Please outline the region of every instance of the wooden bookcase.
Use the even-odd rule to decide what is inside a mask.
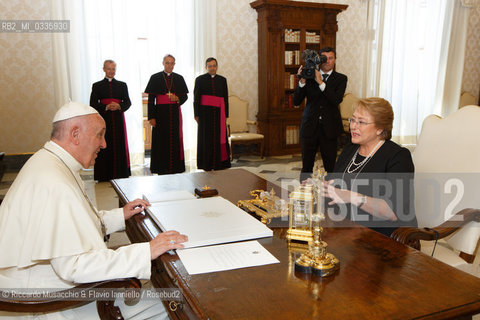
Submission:
[[[260,132],[265,135],[265,155],[283,155],[301,152],[299,133],[300,133],[300,125],[304,104],[300,106],[293,106],[292,97],[298,81],[295,76],[300,65],[305,63],[301,59],[301,53],[306,49],[318,50],[326,46],[336,47],[337,15],[349,6],[342,5],[281,0],[258,0],[249,4],[258,12],[258,73],[259,111],[257,117]]]

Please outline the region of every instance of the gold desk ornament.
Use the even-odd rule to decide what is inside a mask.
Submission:
[[[313,213],[314,206],[313,187],[311,184],[307,184],[298,186],[289,196],[290,197],[289,210],[289,228],[286,235],[287,240],[293,240],[305,242],[309,242],[313,239],[312,228],[312,222],[310,218]]]
[[[325,177],[325,173],[317,170],[309,181],[305,184],[298,187],[291,195],[290,219],[289,238],[287,232],[287,239],[292,240],[304,240],[300,236],[312,235],[308,240],[308,252],[304,253],[295,262],[295,271],[303,273],[312,273],[317,276],[324,277],[334,274],[340,268],[340,262],[333,254],[327,253],[327,243],[320,238],[323,231],[321,225],[325,218],[325,200],[321,193],[321,185]]]
[[[262,190],[254,190],[250,191],[250,195],[255,199],[245,200],[240,200],[237,202],[237,206],[243,209],[253,213],[260,217],[260,221],[265,224],[270,223],[273,218],[279,218],[288,215],[288,205],[286,201],[278,197],[273,189],[269,192]]]

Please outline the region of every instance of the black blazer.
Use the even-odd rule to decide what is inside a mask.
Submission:
[[[297,85],[293,98],[294,105],[300,105],[306,96],[307,99],[306,106],[302,116],[300,132],[301,137],[311,137],[314,133],[317,127],[321,122],[325,135],[330,139],[334,139],[343,133],[343,128],[339,106],[343,99],[345,92],[348,79],[346,75],[333,71],[327,80],[325,90],[321,91],[317,82],[313,79],[307,79],[305,86],[301,88]]]

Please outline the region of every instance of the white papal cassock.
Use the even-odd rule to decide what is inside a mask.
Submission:
[[[104,243],[100,219],[105,223],[107,234],[125,229],[125,222],[122,208],[106,211],[99,211],[97,215],[84,195],[84,186],[79,174],[82,166],[71,155],[54,142],[50,141],[27,161],[10,188],[0,208],[0,288],[54,288],[63,289],[73,287],[77,283],[84,283],[118,278],[135,277],[141,279],[149,279],[151,266],[149,243],[132,244],[115,250],[108,249]],[[86,306],[39,317],[47,319],[92,319],[96,314],[95,302]],[[159,301],[148,301],[147,304],[158,304],[150,308],[149,312],[154,312],[154,308],[161,308],[164,318],[166,314]],[[128,311],[121,305],[122,314],[127,318],[138,311],[133,307]],[[146,318],[147,314],[139,315],[139,319]],[[139,302],[137,309],[142,308]]]

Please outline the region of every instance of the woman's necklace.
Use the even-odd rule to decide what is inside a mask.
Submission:
[[[384,141],[385,140],[380,140],[368,155],[368,156],[358,163],[355,162],[360,148],[360,146],[359,146],[351,160],[345,169],[343,174],[342,176],[342,180],[344,180],[344,177],[345,173],[349,173],[349,174],[353,173],[358,170],[358,171],[353,180],[355,180],[358,175],[363,169],[383,143]]]
[[[359,169],[360,168],[369,161],[372,156],[383,142],[385,140],[380,140],[368,155],[368,156],[364,158],[361,162],[357,163],[355,162],[360,148],[360,145],[359,147],[356,151],[349,164],[346,169],[348,173],[352,173]],[[355,168],[352,167],[355,166]]]

